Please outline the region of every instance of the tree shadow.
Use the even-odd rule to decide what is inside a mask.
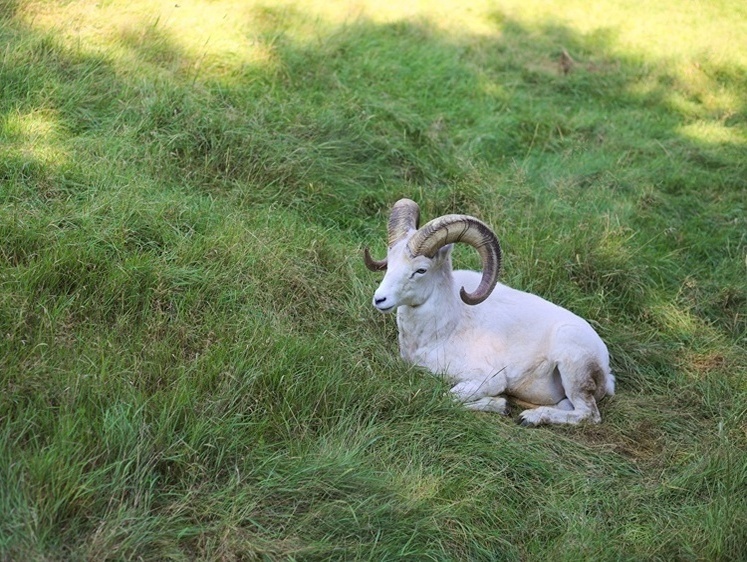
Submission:
[[[589,152],[604,165],[626,156],[630,165],[643,163],[669,141],[687,146],[682,185],[659,186],[671,192],[694,187],[686,181],[691,169],[723,170],[722,189],[744,188],[742,168],[728,158],[745,147],[740,129],[731,141],[709,142],[683,136],[677,128],[690,119],[711,119],[728,127],[741,127],[745,118],[745,99],[727,115],[709,115],[706,107],[697,110],[698,96],[709,90],[743,91],[747,85],[744,69],[723,67],[705,62],[697,65],[705,80],[700,90],[691,92],[663,68],[653,72],[639,60],[623,58],[614,51],[614,31],[604,30],[583,36],[564,26],[549,25],[532,30],[496,11],[496,33],[488,36],[447,34],[425,20],[380,24],[361,18],[340,27],[314,19],[321,32],[317,41],[296,38],[289,29],[309,26],[308,16],[297,10],[264,6],[249,13],[255,24],[249,43],[265,45],[277,59],[281,69],[242,61],[226,72],[207,68],[199,77],[196,60],[168,30],[150,21],[120,30],[119,41],[145,69],[156,68],[168,84],[153,84],[154,103],[127,117],[152,136],[150,144],[167,144],[177,158],[163,158],[189,177],[195,162],[206,161],[200,183],[218,185],[235,180],[269,186],[286,194],[279,198],[289,204],[308,183],[342,183],[341,195],[350,198],[392,181],[399,187],[441,187],[465,174],[464,160],[483,161],[501,171],[534,155]],[[40,78],[29,90],[43,91],[45,83],[60,93],[49,100],[70,132],[79,133],[83,114],[101,109],[90,105],[99,92],[89,91],[71,103],[63,86],[94,70],[108,69],[109,76],[96,76],[86,84],[113,82],[112,92],[133,93],[137,76],[124,77],[111,69],[112,61],[55,44],[49,35],[37,34],[38,47],[13,59],[7,81],[20,83],[20,65],[56,59],[56,72]],[[673,91],[689,97],[699,115],[687,115],[674,106]],[[644,132],[649,142],[632,142],[647,114],[657,122]],[[382,164],[392,171],[378,183],[373,169]],[[582,187],[595,179],[590,172],[578,180]],[[289,113],[283,116],[275,104],[283,100]],[[9,100],[29,95],[20,91],[5,96]],[[114,94],[97,105],[117,104]],[[27,45],[27,38],[18,36],[10,42]],[[198,107],[202,101],[210,103],[206,111]],[[157,75],[142,77],[156,83]],[[26,27],[22,35],[36,34]],[[653,76],[654,83],[640,84]]]

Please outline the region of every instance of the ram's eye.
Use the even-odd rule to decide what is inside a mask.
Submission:
[[[427,269],[423,268],[419,268],[413,273],[417,274],[422,275],[426,273],[427,271]]]

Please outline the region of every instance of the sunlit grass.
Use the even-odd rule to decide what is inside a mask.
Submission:
[[[612,49],[624,56],[639,55],[648,58],[652,56],[675,61],[681,58],[700,58],[704,55],[717,64],[745,64],[747,55],[742,50],[733,48],[747,29],[747,10],[745,6],[726,1],[692,2],[685,5],[650,1],[639,3],[617,0],[590,4],[581,0],[559,1],[531,0],[527,1],[509,0],[496,3],[494,8],[510,17],[533,24],[567,26],[584,35],[606,37],[613,40]]]
[[[289,34],[298,40],[324,40],[319,25],[350,25],[363,18],[382,24],[400,21],[423,21],[456,35],[500,35],[503,22],[509,19],[534,29],[550,26],[565,26],[591,38],[608,36],[622,55],[629,56],[635,52],[647,57],[654,56],[669,60],[704,58],[715,65],[747,64],[747,53],[734,47],[747,32],[747,8],[727,2],[698,2],[675,8],[666,3],[648,2],[645,6],[614,0],[592,5],[580,0],[558,2],[505,0],[499,3],[476,1],[467,5],[451,0],[432,2],[323,2],[310,0],[300,4],[291,0],[275,2],[225,0],[209,2],[175,2],[163,0],[155,2],[95,2],[91,0],[57,5],[46,2],[28,2],[21,13],[36,28],[54,29],[82,48],[115,44],[123,35],[133,32],[138,35],[161,31],[177,43],[182,51],[194,57],[222,55],[230,61],[232,57],[252,56],[253,43],[261,32],[271,30],[275,34]],[[297,14],[300,8],[305,13],[301,21],[292,22],[287,16]],[[686,29],[688,33],[676,33],[678,29]],[[64,21],[64,30],[58,25]]]
[[[57,166],[65,162],[69,155],[61,146],[62,131],[55,112],[42,110],[22,114],[18,112],[6,114],[0,124],[0,154],[4,154],[4,158],[15,158],[50,166]]]
[[[747,129],[742,128],[730,127],[722,123],[700,121],[680,128],[680,133],[685,137],[689,139],[707,144],[722,145],[730,145],[736,148],[747,146]]]

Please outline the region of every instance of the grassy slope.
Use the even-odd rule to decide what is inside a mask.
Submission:
[[[747,59],[729,46],[747,32],[747,14],[740,2],[650,2],[646,7],[610,0],[585,9],[586,2],[444,2],[423,5],[229,2],[5,2],[0,8],[0,312],[0,558],[13,560],[112,559],[383,559],[732,560],[747,557],[747,443],[745,201],[747,150]],[[495,225],[507,252],[504,281],[559,302],[591,320],[609,344],[618,378],[618,395],[602,404],[602,426],[525,430],[500,417],[467,413],[452,404],[438,381],[398,361],[393,318],[375,315],[368,303],[377,280],[359,262],[363,244],[383,252],[386,209],[403,194],[418,199],[427,218],[449,212],[470,212]],[[566,76],[557,61],[565,48],[576,62]],[[460,250],[459,262],[475,266],[475,256]]]

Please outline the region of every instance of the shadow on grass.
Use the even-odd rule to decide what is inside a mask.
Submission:
[[[309,24],[304,14],[294,9],[256,8],[261,26],[253,40],[271,50],[279,64],[267,66],[238,61],[232,69],[194,70],[199,65],[157,21],[123,29],[118,39],[139,63],[145,75],[122,76],[115,61],[62,45],[52,37],[16,24],[7,39],[17,53],[4,66],[5,104],[52,110],[72,137],[96,126],[101,136],[114,133],[113,126],[125,124],[136,127],[153,172],[161,179],[185,178],[206,189],[242,182],[261,192],[256,199],[274,199],[286,205],[311,204],[336,198],[348,214],[368,210],[352,205],[373,192],[447,188],[470,171],[465,159],[482,160],[499,172],[511,171],[513,162],[547,166],[543,159],[560,158],[573,169],[572,156],[586,151],[601,163],[597,171],[577,170],[576,187],[582,191],[604,177],[604,167],[622,158],[630,165],[643,165],[647,158],[667,156],[682,174],[667,174],[656,188],[671,194],[703,188],[698,182],[704,173],[716,173],[719,182],[708,189],[725,191],[744,188],[743,165],[729,158],[744,149],[744,96],[723,115],[698,99],[707,91],[743,92],[747,87],[746,69],[722,67],[703,61],[693,62],[693,70],[703,75],[695,88],[658,63],[613,55],[614,33],[607,30],[583,36],[561,25],[529,29],[497,12],[494,36],[452,36],[423,21],[378,24],[362,19],[341,27],[314,20],[325,31],[318,41],[297,40],[289,29]],[[709,141],[681,135],[681,127],[696,119],[734,129],[733,140]],[[691,115],[675,105],[679,96],[691,105]],[[153,95],[141,105],[133,99],[139,92]],[[149,91],[138,92],[138,80],[149,82]],[[101,115],[124,121],[101,122]],[[634,185],[611,186],[635,191]],[[377,201],[385,209],[391,200]]]

